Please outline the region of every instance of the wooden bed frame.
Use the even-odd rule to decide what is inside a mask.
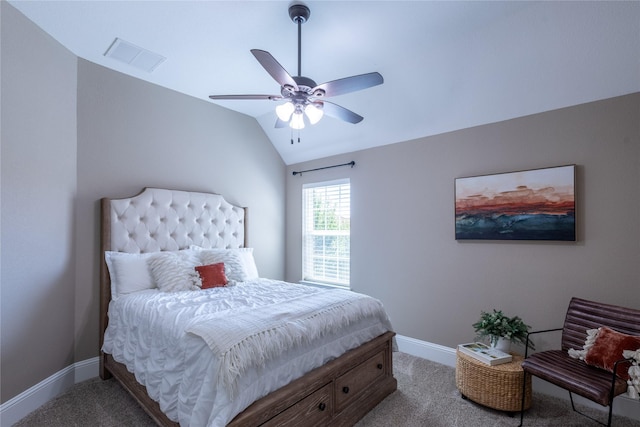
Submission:
[[[393,377],[392,356],[392,346],[393,332],[387,332],[331,361],[283,387],[256,401],[231,421],[229,426],[281,426],[316,425],[349,426],[354,424],[397,388],[397,380]],[[120,214],[112,215],[115,210],[112,206],[154,205],[153,194],[157,194],[183,200],[191,200],[191,196],[206,200],[205,205],[219,203],[218,209],[232,214],[233,220],[226,219],[223,223],[240,228],[226,232],[227,237],[232,234],[237,241],[230,243],[225,241],[225,247],[247,247],[247,230],[246,209],[228,204],[221,196],[211,193],[202,193],[147,188],[132,198],[119,199],[102,198],[101,203],[101,243],[99,345],[101,349],[108,320],[108,306],[111,299],[110,277],[103,253],[110,250],[125,252],[145,252],[129,245],[122,248],[112,247],[113,224],[117,224],[121,229]],[[109,355],[100,351],[100,377],[105,380],[113,376],[137,401],[148,414],[161,426],[178,426],[160,410],[159,404],[149,397],[145,387],[140,384],[124,365],[117,362]],[[210,239],[202,238],[210,232],[198,228],[196,235],[185,234],[182,240],[171,239],[169,244],[153,241],[153,245],[145,245],[148,251],[184,249],[191,244],[206,246]],[[149,221],[148,214],[157,215],[158,208],[139,214],[139,221]],[[211,212],[207,211],[207,222],[213,223]],[[191,202],[177,208],[191,209]],[[225,237],[225,230],[217,234]],[[131,230],[129,236],[136,234]],[[196,217],[195,222],[201,224]]]

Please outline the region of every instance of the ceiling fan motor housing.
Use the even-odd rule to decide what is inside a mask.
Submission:
[[[312,79],[302,76],[292,76],[298,87],[297,91],[292,87],[287,85],[283,86],[281,92],[283,97],[287,98],[297,106],[304,106],[312,102],[308,97],[322,97],[324,94],[324,90],[320,89],[315,89],[317,85]]]
[[[300,92],[304,92],[308,94],[312,94],[312,89],[316,87],[317,86],[315,82],[311,79],[307,77],[301,76],[292,76],[297,85]]]

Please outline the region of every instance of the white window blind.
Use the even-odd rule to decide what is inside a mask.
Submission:
[[[303,280],[313,282],[325,283],[349,287],[350,281],[350,182],[346,180],[304,185],[303,191]]]

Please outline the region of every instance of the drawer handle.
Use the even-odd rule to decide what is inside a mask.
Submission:
[[[346,387],[343,387],[342,391],[344,392],[342,393],[348,394],[349,392],[349,387],[345,386]]]
[[[384,368],[383,367],[383,364],[379,363],[378,365],[377,363],[377,368],[380,369]]]
[[[323,401],[322,403],[320,403],[318,408],[320,411],[324,411],[326,409],[326,405]]]

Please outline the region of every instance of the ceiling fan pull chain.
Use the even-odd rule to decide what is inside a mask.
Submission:
[[[291,133],[291,137],[290,142],[293,146],[294,143],[293,128],[290,128]],[[300,135],[300,129],[297,129],[297,142],[299,143],[301,142]]]

